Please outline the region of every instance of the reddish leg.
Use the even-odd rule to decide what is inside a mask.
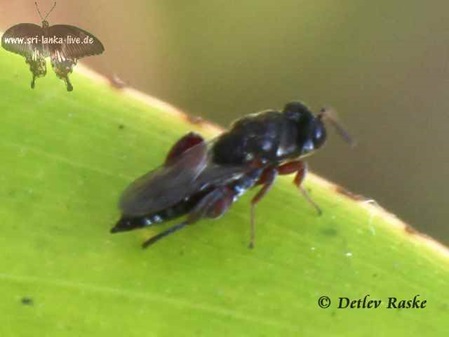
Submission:
[[[316,204],[310,196],[307,191],[302,185],[304,179],[307,172],[307,163],[303,161],[294,161],[280,166],[278,169],[279,174],[283,175],[290,174],[296,172],[296,175],[293,182],[298,187],[305,198],[316,210],[320,216],[322,213],[320,207]]]
[[[262,174],[257,184],[262,184],[263,186],[253,198],[251,201],[251,213],[250,220],[251,226],[250,239],[249,248],[253,249],[255,242],[255,208],[256,204],[260,202],[266,194],[271,188],[278,173],[277,168],[267,168]]]
[[[224,214],[229,208],[233,202],[235,194],[231,189],[225,186],[214,189],[201,199],[201,200],[195,207],[188,215],[187,219],[187,223],[191,224],[195,222],[204,217],[216,218]]]
[[[188,150],[197,145],[204,142],[204,140],[202,136],[193,132],[190,132],[178,140],[172,147],[166,156],[165,165],[168,166],[174,163],[175,160]]]
[[[225,186],[222,186],[212,191],[203,198],[188,216],[187,223],[194,223],[203,217],[216,218],[222,215],[227,211],[234,201],[235,197],[239,196],[239,192]],[[266,169],[260,174],[260,178],[256,183],[262,185],[262,187],[251,201],[251,230],[249,248],[253,248],[255,240],[255,207],[258,202],[260,202],[272,186],[277,174],[277,169],[271,167]]]

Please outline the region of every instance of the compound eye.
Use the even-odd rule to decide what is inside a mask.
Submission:
[[[323,124],[320,120],[317,120],[312,132],[312,139],[314,146],[315,150],[321,147],[324,143],[326,139],[326,132],[325,128]]]

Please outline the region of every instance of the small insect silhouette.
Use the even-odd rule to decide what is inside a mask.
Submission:
[[[76,64],[78,59],[88,56],[100,54],[104,51],[104,47],[100,41],[90,33],[77,27],[69,25],[56,25],[50,26],[46,19],[56,6],[56,2],[44,18],[42,15],[36,2],[35,4],[42,22],[42,27],[38,25],[30,23],[23,23],[12,26],[2,35],[2,47],[8,51],[24,56],[27,64],[29,64],[32,75],[31,88],[35,88],[35,82],[36,78],[45,76],[47,72],[45,58],[50,56],[52,67],[58,78],[62,79],[66,84],[67,91],[72,91],[73,87],[69,79],[69,75]]]
[[[129,185],[122,195],[119,204],[122,214],[121,218],[111,230],[112,233],[127,231],[157,224],[186,215],[186,220],[166,230],[144,242],[144,248],[202,218],[216,218],[224,214],[237,199],[249,189],[257,185],[262,186],[251,202],[251,228],[250,247],[254,247],[255,235],[255,208],[272,186],[277,175],[296,173],[294,184],[298,187],[309,202],[321,213],[320,208],[315,204],[301,185],[307,171],[307,166],[303,159],[324,145],[326,138],[326,131],[323,120],[328,120],[348,143],[353,143],[349,135],[337,122],[335,117],[330,109],[324,109],[316,116],[301,102],[289,102],[282,111],[268,110],[246,116],[234,122],[229,130],[207,143],[199,134],[189,133],[176,142],[168,153],[164,165],[144,175]]]

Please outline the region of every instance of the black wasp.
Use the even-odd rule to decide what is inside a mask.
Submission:
[[[68,91],[72,91],[73,87],[68,76],[71,72],[79,59],[87,56],[101,54],[104,50],[102,43],[92,34],[77,27],[69,25],[52,25],[51,27],[46,19],[55,7],[56,2],[44,18],[41,14],[37,4],[35,3],[37,10],[42,21],[42,27],[38,25],[29,23],[23,23],[12,26],[2,35],[2,47],[8,51],[24,56],[27,64],[29,64],[32,75],[31,88],[35,88],[35,82],[36,78],[45,76],[47,72],[45,58],[50,57],[53,70],[60,79],[64,80]]]
[[[237,199],[249,189],[257,185],[262,185],[260,189],[251,201],[251,230],[250,247],[254,246],[255,235],[254,208],[271,187],[277,175],[296,173],[294,183],[320,213],[319,208],[309,197],[301,185],[307,170],[307,166],[303,159],[325,144],[326,134],[323,119],[329,120],[347,141],[351,142],[349,135],[338,125],[330,110],[324,108],[316,116],[301,102],[289,102],[282,111],[268,110],[246,116],[234,122],[228,131],[207,143],[199,134],[189,133],[176,142],[169,152],[163,165],[137,179],[124,191],[119,202],[122,216],[111,231],[113,233],[132,230],[171,220],[178,217],[186,215],[186,219],[144,242],[143,247],[147,247],[162,238],[204,218],[216,218],[224,214]]]

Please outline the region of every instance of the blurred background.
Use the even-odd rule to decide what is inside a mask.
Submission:
[[[190,114],[203,117],[225,126],[234,119],[249,113],[270,108],[281,108],[285,102],[296,99],[304,101],[315,111],[326,104],[338,109],[340,119],[358,141],[358,146],[352,150],[330,129],[327,147],[309,160],[311,170],[357,193],[374,200],[419,230],[449,245],[448,206],[449,176],[448,128],[449,124],[449,2],[443,1],[293,0],[266,1],[180,0],[76,1],[59,1],[48,19],[51,24],[71,24],[89,31],[102,41],[106,50],[104,55],[83,59],[83,63],[109,77],[116,75],[131,86],[174,105]],[[17,0],[0,0],[0,30],[5,30],[15,24],[24,22],[41,23],[33,1]],[[39,5],[43,15],[52,7],[54,0],[40,0]],[[41,89],[45,79],[39,79]]]

